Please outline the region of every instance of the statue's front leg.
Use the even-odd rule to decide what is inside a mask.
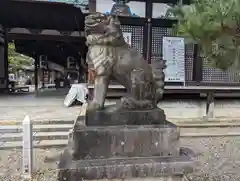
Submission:
[[[97,75],[95,78],[94,83],[93,100],[89,103],[88,107],[88,111],[90,111],[98,109],[102,109],[104,106],[106,96],[109,83],[109,79],[110,77],[106,75],[100,76]]]

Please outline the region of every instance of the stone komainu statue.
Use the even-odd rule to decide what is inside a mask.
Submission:
[[[129,108],[148,108],[155,107],[157,102],[162,96],[164,88],[164,75],[163,70],[165,67],[165,61],[159,61],[158,70],[154,67],[151,67],[138,51],[128,45],[125,41],[120,27],[120,23],[117,17],[101,14],[103,13],[96,13],[87,16],[85,20],[86,43],[88,47],[87,60],[89,68],[94,70],[96,75],[95,74],[94,86],[93,99],[88,108],[89,110],[103,108],[108,87],[110,80],[112,77],[125,87],[130,96],[128,97],[122,98],[122,105]],[[134,80],[132,75],[134,71],[136,73],[142,72],[138,75],[141,79],[139,83]],[[139,91],[142,96],[134,97],[133,93],[134,89]],[[135,81],[136,85],[133,85]]]

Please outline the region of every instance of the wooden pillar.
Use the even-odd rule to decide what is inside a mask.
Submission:
[[[96,12],[96,0],[89,0],[89,12]]]
[[[209,118],[214,118],[214,105],[215,107],[214,102],[214,92],[208,92],[207,95],[206,111],[206,117]]]
[[[199,54],[199,46],[196,44],[194,44],[193,51],[194,51],[193,58],[193,66],[192,81],[195,81],[198,85],[200,84],[202,80],[202,76],[203,64],[202,60]]]
[[[4,31],[4,27],[0,24],[0,91],[3,91],[7,89],[8,87],[8,46],[7,37],[7,33],[8,32]]]
[[[81,54],[80,59],[78,66],[79,64],[78,69],[78,83],[81,83],[82,78],[83,74],[82,73],[84,69],[83,66],[83,61],[82,63],[83,59],[82,61],[82,56]]]
[[[38,94],[38,78],[39,64],[39,55],[35,54],[35,57],[34,68],[35,66],[34,71],[34,76],[35,88],[35,92],[37,96]]]
[[[145,8],[146,12],[145,10],[145,15],[147,19],[147,22],[144,28],[144,39],[143,37],[144,45],[144,51],[143,55],[146,60],[150,65],[151,63],[152,46],[152,22],[151,24],[152,16],[153,4],[152,0],[148,0],[146,3]]]
[[[5,68],[5,78],[6,88],[8,89],[9,80],[8,77],[8,72],[9,74],[8,70],[9,66],[8,59],[8,35],[6,27],[4,30],[4,41],[5,39],[4,48],[4,54]]]
[[[146,18],[152,18],[153,10],[153,1],[152,0],[148,0],[147,2],[146,0],[145,7],[145,14]]]

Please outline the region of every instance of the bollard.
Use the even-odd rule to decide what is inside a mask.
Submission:
[[[32,129],[32,124],[29,118],[29,116],[26,116],[23,121],[22,127],[23,137],[22,136],[23,143],[23,147],[22,151],[23,157],[23,181],[31,180],[33,168],[33,143],[32,134],[33,136]]]

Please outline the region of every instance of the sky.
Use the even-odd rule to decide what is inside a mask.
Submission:
[[[131,12],[136,14],[137,15],[141,17],[144,17],[145,15],[145,3],[143,2],[139,2],[129,1],[131,2],[127,4],[130,6]],[[104,13],[106,12],[110,12],[111,9],[114,2],[111,0],[96,0],[97,4],[96,9],[96,11]],[[159,16],[163,15],[163,16],[165,15],[168,8],[169,7],[165,4],[159,3],[154,3],[153,6],[153,18],[159,17]]]
[[[141,17],[145,17],[145,3],[143,2],[139,2],[129,1],[131,2],[127,4],[130,6],[131,12]],[[111,0],[96,0],[97,4],[96,10],[103,13],[110,12],[113,4],[114,2]],[[153,18],[157,18],[158,17],[163,16],[166,14],[168,7],[166,4],[158,3],[154,3],[153,6]],[[74,2],[74,0],[41,0],[43,1],[47,1],[64,2]],[[89,1],[87,0],[79,0],[79,2],[83,2],[85,4]]]

